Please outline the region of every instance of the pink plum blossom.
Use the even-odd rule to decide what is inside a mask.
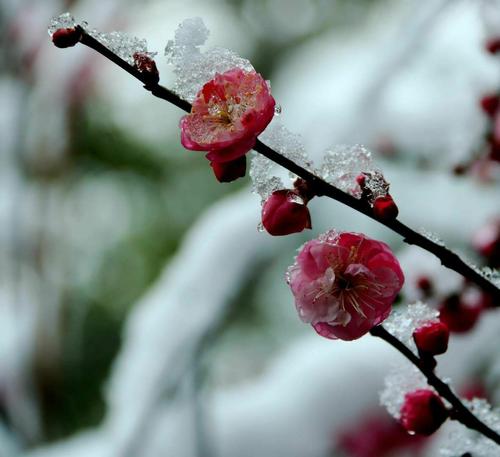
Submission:
[[[212,162],[219,163],[231,161],[245,155],[255,144],[257,136],[264,130],[271,120],[274,114],[275,100],[271,95],[268,85],[261,75],[254,71],[248,72],[237,67],[222,74],[216,74],[213,80],[206,83],[198,93],[193,103],[191,113],[183,117],[180,123],[182,144],[186,149],[198,151],[208,151],[206,157]]]
[[[337,232],[332,230],[305,244],[301,249],[294,264],[288,270],[287,279],[295,298],[295,303],[301,320],[312,325],[321,336],[332,339],[353,340],[359,338],[388,317],[393,303],[404,282],[404,277],[398,261],[390,249],[385,243],[371,239],[362,234],[349,232]]]

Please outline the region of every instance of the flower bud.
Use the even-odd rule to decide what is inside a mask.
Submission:
[[[366,175],[362,173],[361,172],[358,176],[357,174],[356,181],[357,183],[360,187],[362,189],[365,187],[366,183]]]
[[[440,321],[432,321],[416,329],[413,333],[413,338],[420,353],[421,352],[433,355],[437,355],[445,353],[448,347],[449,335],[449,330],[446,324]]]
[[[269,234],[276,236],[280,236],[298,232],[300,232],[306,228],[311,228],[310,213],[303,199],[293,191],[285,189],[273,192],[263,205],[262,212],[262,224]]]
[[[451,332],[458,333],[464,333],[472,329],[478,320],[482,310],[482,306],[479,304],[468,304],[464,303],[460,296],[456,294],[451,295],[443,301],[439,308],[440,314],[439,319],[446,324]]]
[[[500,37],[494,37],[490,39],[485,43],[485,50],[490,53],[493,54],[497,54],[500,50]]]
[[[398,208],[393,199],[388,193],[386,196],[381,196],[376,198],[373,203],[373,210],[374,214],[378,219],[383,220],[392,220],[397,218],[399,212]]]
[[[294,192],[303,199],[304,203],[307,204],[315,195],[314,191],[311,187],[307,180],[305,180],[301,178],[297,178],[294,183]]]
[[[427,297],[433,294],[434,286],[431,280],[428,276],[421,276],[417,278],[416,283],[416,287]]]
[[[219,182],[231,182],[241,177],[244,177],[246,172],[246,156],[242,156],[236,159],[226,162],[210,162],[210,166],[212,167],[214,174],[216,178]]]
[[[500,101],[499,97],[495,94],[491,94],[485,96],[480,99],[480,106],[484,113],[491,117],[493,117],[495,114],[499,106],[500,102]]]
[[[61,48],[65,48],[74,46],[80,41],[81,37],[81,30],[77,28],[62,28],[55,31],[52,35],[52,41],[55,46]]]
[[[431,390],[425,389],[420,389],[406,394],[404,402],[400,412],[401,416],[400,421],[403,427],[409,432],[413,434],[430,435],[439,429],[439,428],[448,417],[448,412],[443,402],[439,396]]]
[[[139,70],[140,73],[147,74],[151,81],[157,83],[159,82],[159,73],[155,62],[151,56],[146,52],[135,52],[133,55],[134,63],[135,67]]]

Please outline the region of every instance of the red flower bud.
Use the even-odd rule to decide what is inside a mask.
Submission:
[[[262,224],[270,235],[279,236],[299,232],[307,228],[311,228],[311,223],[309,210],[301,197],[291,190],[284,189],[273,192],[263,205],[262,212]]]
[[[403,427],[409,432],[413,434],[430,435],[436,431],[444,422],[448,417],[448,412],[443,402],[439,396],[431,390],[424,389],[420,389],[406,394],[404,403],[400,411],[401,415],[400,421]]]
[[[159,73],[155,61],[147,53],[141,52],[136,52],[133,55],[135,68],[136,67],[141,73],[146,74],[150,77],[152,82],[158,83],[159,79]]]
[[[53,43],[56,47],[63,48],[71,47],[76,45],[80,41],[81,37],[81,30],[77,28],[63,28],[55,31],[52,35],[52,39]]]
[[[356,181],[357,183],[360,187],[362,190],[365,186],[366,180],[366,176],[362,173],[356,177]]]
[[[486,51],[492,54],[497,54],[500,50],[500,37],[495,37],[490,39],[485,43],[485,47]]]
[[[385,220],[392,220],[397,218],[399,212],[398,208],[393,199],[388,193],[386,196],[377,197],[373,203],[373,210],[374,214],[378,219]]]
[[[241,177],[244,177],[246,172],[246,156],[240,156],[239,158],[226,162],[210,162],[210,165],[212,168],[215,176],[219,182],[231,182]]]
[[[451,332],[460,333],[464,333],[472,329],[478,320],[482,310],[482,306],[478,304],[470,305],[463,303],[459,295],[453,294],[443,301],[439,308],[440,314],[440,320],[446,324]]]
[[[431,295],[434,287],[432,282],[430,278],[426,276],[421,276],[417,279],[416,283],[416,287],[419,289],[427,296]]]
[[[499,106],[500,102],[499,96],[495,94],[491,94],[485,96],[480,99],[480,106],[484,113],[491,117],[493,117],[497,110]]]
[[[484,384],[481,380],[478,379],[469,381],[459,389],[460,396],[468,400],[472,400],[473,398],[477,398],[489,400],[488,392]]]
[[[305,204],[306,204],[315,196],[314,192],[311,188],[311,187],[307,181],[301,178],[297,178],[294,183],[294,192],[302,198]]]
[[[437,355],[445,353],[448,347],[449,335],[449,330],[446,324],[440,321],[434,321],[423,325],[415,330],[413,334],[413,338],[419,351],[422,352],[433,355]]]

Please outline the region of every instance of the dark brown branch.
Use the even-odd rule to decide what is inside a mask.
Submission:
[[[429,385],[433,387],[439,395],[447,400],[451,404],[452,408],[450,418],[458,421],[467,427],[476,431],[489,438],[500,445],[500,435],[490,428],[475,416],[461,401],[453,392],[450,387],[437,376],[431,367],[415,354],[397,338],[386,330],[382,325],[374,327],[370,332],[372,336],[378,337],[390,344],[410,361],[414,365],[419,369],[426,378]]]
[[[420,234],[398,220],[381,220],[375,217],[372,209],[368,203],[342,191],[300,166],[263,143],[258,139],[253,149],[307,181],[311,189],[316,195],[329,197],[379,222],[400,235],[407,244],[418,246],[439,258],[442,264],[448,268],[455,271],[484,290],[492,296],[495,306],[500,306],[500,289],[494,284],[463,261],[456,253]],[[87,34],[83,28],[77,26],[82,34],[81,43],[95,50],[142,82],[147,90],[157,97],[163,99],[187,112],[191,110],[191,104],[168,89],[149,78],[147,74],[140,71],[119,57],[91,36]]]

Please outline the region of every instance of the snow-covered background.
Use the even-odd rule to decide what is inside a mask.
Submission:
[[[362,232],[391,244],[400,259],[407,279],[403,305],[421,298],[415,282],[423,275],[433,278],[439,298],[459,289],[463,281],[426,253],[406,246],[391,231],[335,202],[316,198],[310,203],[313,231],[278,239],[257,231],[261,201],[251,193],[249,179],[224,186],[216,182],[202,155],[181,148],[178,127],[181,111],[149,95],[136,80],[82,46],[62,51],[52,46],[46,31],[50,18],[68,9],[77,17],[104,31],[119,29],[148,40],[149,48],[160,52],[156,59],[163,84],[172,85],[175,77],[162,52],[180,22],[188,17],[200,16],[211,31],[207,45],[228,47],[249,60],[272,84],[273,94],[283,109],[279,119],[292,131],[301,134],[308,153],[316,161],[332,145],[362,143],[374,152],[378,166],[384,171],[405,224],[437,233],[447,244],[475,262],[482,263],[470,245],[475,232],[500,213],[499,163],[481,162],[464,175],[453,174],[455,165],[468,161],[481,146],[489,123],[478,107],[480,96],[500,88],[500,59],[484,52],[483,41],[500,30],[500,3],[489,0],[336,0],[182,0],[118,1],[1,0],[0,9],[2,56],[0,123],[1,153],[0,160],[0,457],[171,457],[306,457],[361,456],[339,448],[338,437],[375,410],[384,419],[386,412],[377,409],[385,375],[402,359],[394,350],[369,336],[352,343],[326,341],[299,321],[283,274],[301,243],[330,228]],[[452,337],[449,353],[441,357],[440,370],[457,388],[475,381],[485,385],[494,405],[500,398],[499,312],[489,311],[470,334]],[[420,455],[434,456],[447,446],[447,424]],[[416,455],[413,447],[391,455]]]

